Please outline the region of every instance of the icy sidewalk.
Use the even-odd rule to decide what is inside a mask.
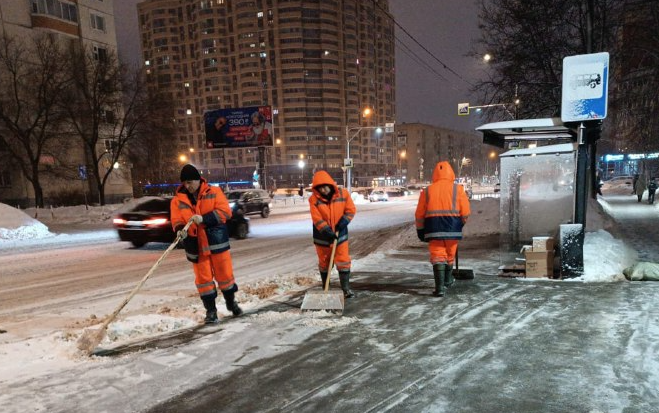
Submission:
[[[659,369],[655,357],[659,344],[659,312],[653,304],[659,296],[659,285],[647,283],[608,283],[594,284],[520,280],[481,276],[473,281],[459,281],[442,300],[431,296],[432,278],[418,274],[382,273],[356,273],[354,286],[359,298],[347,301],[344,316],[356,321],[320,331],[301,342],[297,340],[302,329],[289,325],[281,342],[290,334],[290,346],[277,342],[278,355],[247,364],[242,357],[229,361],[240,368],[204,384],[197,390],[164,402],[150,412],[196,412],[227,411],[236,412],[281,411],[309,412],[328,411],[356,412],[379,411],[568,412],[657,412]],[[245,356],[264,349],[250,347],[235,335],[226,345],[245,348]],[[222,349],[207,354],[212,361],[222,357]]]

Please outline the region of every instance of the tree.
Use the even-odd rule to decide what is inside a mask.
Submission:
[[[147,104],[148,98],[145,81],[139,69],[131,70],[126,66],[119,63],[116,53],[112,51],[78,47],[71,50],[70,59],[73,63],[74,83],[67,98],[62,107],[67,113],[71,128],[84,147],[88,165],[89,177],[101,205],[105,205],[105,190],[108,179],[115,172],[114,165],[121,161],[127,147],[145,137],[142,128],[150,122],[151,112]]]
[[[131,144],[127,149],[126,155],[132,165],[133,191],[137,194],[141,193],[145,184],[154,184],[174,182],[178,182],[179,165],[177,159],[177,146],[175,138],[175,121],[174,117],[175,109],[173,101],[155,90],[148,89],[144,97],[139,103],[137,112],[145,112],[144,121],[139,124],[137,131],[140,137]]]
[[[516,109],[518,119],[560,116],[562,81],[562,63],[565,56],[588,53],[589,33],[592,33],[593,52],[608,50],[613,46],[618,22],[609,19],[621,5],[624,0],[591,0],[594,4],[593,29],[589,32],[587,25],[587,3],[583,0],[563,0],[536,2],[527,2],[519,0],[481,0],[480,22],[481,36],[469,54],[473,56],[482,56],[486,53],[492,53],[494,58],[489,65],[489,78],[477,81],[473,90],[485,104],[509,103],[510,108]],[[519,106],[514,108],[515,98],[521,99]]]
[[[70,71],[61,46],[55,36],[43,35],[29,38],[25,41],[3,33],[0,39],[0,124],[0,143],[5,149],[10,159],[21,171],[24,177],[31,183],[35,197],[35,206],[44,207],[44,193],[42,185],[42,177],[52,160],[53,153],[61,149],[67,143],[61,139],[65,130],[65,117],[60,105],[62,99],[71,82]]]
[[[619,45],[621,65],[616,68],[616,82],[613,88],[613,98],[609,109],[614,113],[610,137],[616,151],[632,151],[644,153],[656,152],[659,148],[659,96],[657,92],[659,88],[659,34],[656,29],[659,25],[659,3],[647,0],[627,3],[622,16],[623,21]]]

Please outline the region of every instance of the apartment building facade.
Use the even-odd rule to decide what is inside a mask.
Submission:
[[[3,36],[20,40],[29,48],[30,43],[27,39],[47,34],[67,46],[74,46],[93,51],[95,58],[101,59],[117,50],[117,45],[112,0],[0,0],[0,22]],[[54,164],[62,161],[46,153],[42,153],[39,163],[44,172],[42,176],[45,200],[54,197],[58,192],[69,191],[79,191],[86,196],[91,194],[86,173],[86,161],[82,146],[71,145],[71,149],[65,161],[70,162],[69,168],[80,171],[75,178],[69,179],[47,173]],[[35,196],[34,191],[19,167],[0,149],[0,157],[6,162],[0,162],[0,201],[13,205],[28,206],[34,204]],[[130,171],[124,170],[111,175],[105,190],[107,201],[119,200],[132,195],[132,188],[130,180]],[[90,198],[90,202],[99,201]],[[111,168],[112,164],[105,167]]]
[[[176,140],[182,156],[196,164],[210,181],[249,181],[256,169],[261,173],[261,184],[269,188],[308,184],[315,170],[326,169],[339,184],[343,184],[348,144],[353,166],[352,175],[355,185],[366,184],[374,177],[386,173],[386,164],[395,164],[397,156],[395,135],[391,129],[378,133],[375,127],[393,123],[395,118],[395,73],[393,20],[388,15],[388,1],[325,0],[146,0],[138,4],[141,44],[145,68],[152,86],[166,92],[175,103]],[[202,114],[210,110],[270,105],[273,110],[274,146],[261,149],[261,155],[257,148],[233,149],[206,149]],[[367,108],[370,116],[363,116]]]
[[[446,161],[450,162],[457,177],[461,176],[478,177],[484,173],[487,160],[486,149],[482,143],[482,138],[476,133],[462,132],[421,123],[403,123],[396,126],[397,143],[399,158],[400,172],[408,184],[423,184],[432,182],[432,174],[436,165],[440,161]]]

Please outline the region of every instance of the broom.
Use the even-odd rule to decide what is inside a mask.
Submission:
[[[105,335],[108,326],[139,290],[159,265],[165,258],[175,247],[181,239],[180,233],[179,231],[176,238],[131,292],[124,300],[114,311],[111,315],[107,317],[101,326],[99,330],[85,330],[77,343],[77,348],[91,356],[94,350],[103,339]],[[189,221],[185,226],[182,231],[187,231],[193,221]]]

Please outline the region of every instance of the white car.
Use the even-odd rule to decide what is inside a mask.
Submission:
[[[633,176],[618,176],[603,182],[601,189],[603,193],[610,192],[608,193],[627,194],[632,194],[633,188]]]
[[[387,193],[383,190],[373,190],[369,196],[369,201],[371,202],[388,201],[388,197]]]

